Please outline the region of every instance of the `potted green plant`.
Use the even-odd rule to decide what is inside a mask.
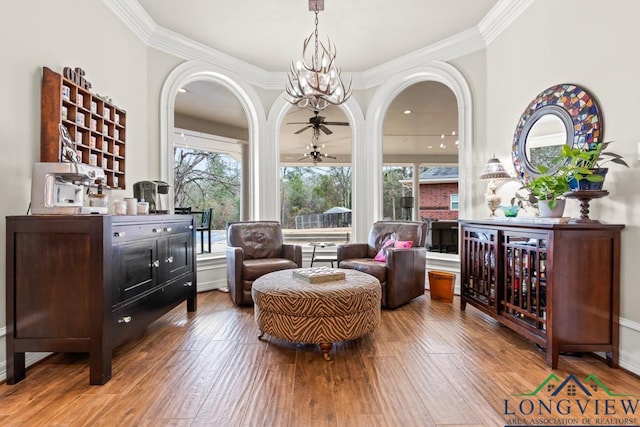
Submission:
[[[571,190],[569,183],[572,168],[564,164],[559,170],[552,174],[548,174],[548,168],[544,166],[537,166],[541,174],[529,181],[525,186],[538,201],[538,206],[541,216],[562,216],[565,202],[564,194]]]
[[[528,211],[529,206],[530,207],[537,211],[538,209],[538,198],[534,195],[531,192],[525,185],[515,191],[514,197],[512,197],[510,201],[511,207],[516,207],[518,211],[521,210]]]
[[[570,169],[575,182],[570,182],[572,189],[589,190],[601,190],[608,168],[602,166],[606,163],[610,162],[628,167],[630,166],[623,159],[621,155],[609,151],[605,151],[611,142],[587,144],[586,149],[574,146],[564,145],[558,160],[564,159],[566,162],[566,167]]]

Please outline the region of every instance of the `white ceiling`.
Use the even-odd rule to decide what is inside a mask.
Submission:
[[[325,10],[319,13],[319,39],[324,42],[328,36],[337,49],[336,63],[343,71],[343,78],[348,79],[349,71],[360,72],[385,63],[477,26],[499,0],[325,0]],[[314,30],[314,13],[309,11],[307,0],[256,1],[252,0],[137,0],[148,15],[160,26],[266,70],[273,71],[287,71],[291,62],[301,57],[303,40]],[[384,133],[384,156],[457,154],[453,132],[457,132],[457,107],[454,96],[448,88],[436,82],[424,82],[408,88],[395,99],[385,116]],[[247,127],[246,115],[237,100],[223,87],[209,82],[194,82],[187,85],[188,93],[178,95],[175,112],[243,128]],[[283,161],[294,161],[300,158],[311,138],[311,129],[294,136],[302,126],[285,124],[289,122],[307,122],[312,115],[309,111],[292,108],[281,129],[281,153]],[[339,160],[349,161],[351,148],[349,126],[328,126],[334,133],[330,135],[321,134],[320,142],[327,146],[319,151],[339,156]],[[322,112],[328,121],[346,121],[346,117],[339,108],[333,107]],[[406,108],[414,111],[409,115],[402,114]],[[441,141],[448,146],[440,150]]]
[[[345,71],[362,71],[422,48],[476,26],[498,1],[496,0],[325,0],[324,11],[319,12],[319,36],[322,42],[328,38],[337,46],[337,63]],[[303,40],[314,31],[314,13],[308,10],[308,0],[273,0],[267,1],[243,0],[137,0],[158,25],[269,71],[286,71],[292,59],[301,55]]]

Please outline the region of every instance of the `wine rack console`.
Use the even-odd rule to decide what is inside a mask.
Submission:
[[[618,367],[620,233],[624,225],[505,222],[487,220],[483,221],[460,221],[462,246],[461,257],[462,282],[461,303],[462,311],[468,303],[498,320],[505,325],[546,349],[547,364],[556,369],[560,352],[605,352],[609,366]]]

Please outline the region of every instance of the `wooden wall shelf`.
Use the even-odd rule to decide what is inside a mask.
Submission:
[[[126,135],[126,111],[116,106],[90,91],[83,85],[64,77],[48,68],[43,66],[41,101],[41,162],[62,162],[59,123],[66,127],[70,136],[76,143],[76,150],[81,158],[80,162],[104,168],[107,180],[107,188],[126,189],[125,173]]]

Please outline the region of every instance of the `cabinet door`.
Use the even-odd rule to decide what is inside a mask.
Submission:
[[[503,287],[504,291],[501,302],[502,315],[537,335],[544,335],[546,330],[547,286],[546,267],[549,238],[547,233],[520,232],[508,230],[503,230],[501,237],[502,252],[504,263]]]
[[[462,265],[462,293],[463,299],[486,311],[496,313],[497,309],[496,300],[498,275],[497,250],[497,230],[464,226],[462,231],[463,235]]]
[[[114,282],[117,287],[113,290],[112,301],[112,305],[117,305],[136,297],[141,297],[157,285],[161,263],[158,257],[158,249],[156,239],[146,239],[140,241],[122,244],[114,246]]]
[[[192,272],[193,266],[193,240],[191,231],[187,232],[181,232],[173,234],[168,234],[163,241],[163,247],[161,263],[163,264],[163,281],[170,281],[181,276]]]

